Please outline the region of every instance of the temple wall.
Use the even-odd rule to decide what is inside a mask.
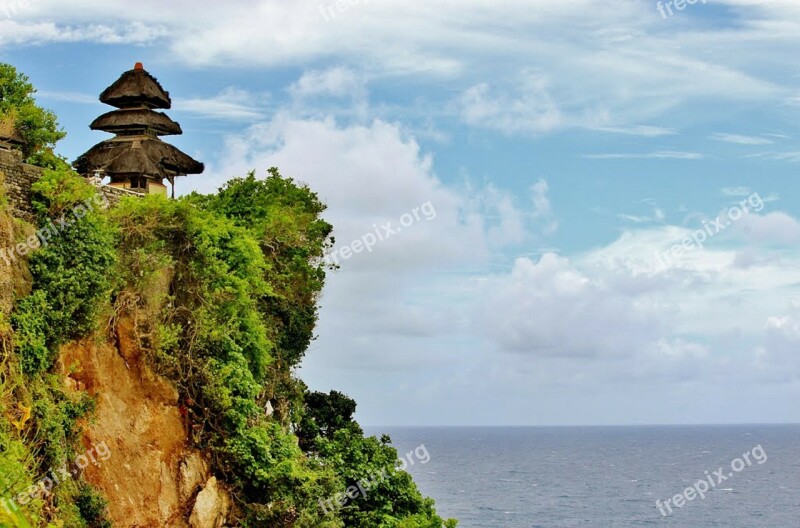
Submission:
[[[33,211],[30,200],[32,184],[43,175],[44,169],[23,163],[21,153],[16,150],[7,150],[0,148],[0,182],[4,187],[12,215],[30,222],[34,221]],[[111,205],[117,205],[122,197],[131,196],[142,197],[142,195],[126,190],[103,185],[99,186],[99,190],[106,198]]]
[[[0,170],[4,175],[4,181],[5,193],[7,197],[12,215],[28,221],[33,221],[33,211],[30,203],[31,185],[42,176],[44,169],[22,163],[22,153],[15,150],[6,150],[0,149]]]

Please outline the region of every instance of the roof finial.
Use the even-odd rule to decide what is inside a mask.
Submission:
[[[143,64],[142,62],[136,62],[135,65],[134,69],[137,70],[142,70],[144,69]]]

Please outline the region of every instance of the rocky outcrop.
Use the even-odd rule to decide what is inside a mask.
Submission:
[[[179,473],[179,491],[181,499],[187,502],[191,501],[202,488],[208,477],[209,473],[208,465],[201,455],[195,451],[186,456],[180,464]]]
[[[134,337],[132,321],[123,319],[117,323],[118,346],[96,337],[62,347],[61,362],[67,388],[88,391],[97,401],[96,411],[85,425],[83,442],[87,447],[105,442],[112,455],[100,465],[89,465],[82,476],[106,496],[109,504],[109,518],[117,528],[218,528],[224,526],[232,504],[229,494],[210,472],[208,464],[201,453],[190,447],[185,422],[178,406],[178,394],[172,384],[152,371],[147,365]]]
[[[220,485],[215,477],[210,477],[206,483],[202,491],[198,494],[189,521],[190,528],[223,528],[231,507],[231,500],[229,495]]]

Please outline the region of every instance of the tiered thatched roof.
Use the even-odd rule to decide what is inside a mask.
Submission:
[[[135,68],[126,72],[114,83],[101,93],[99,101],[117,108],[126,108],[145,104],[152,108],[167,109],[171,108],[171,100],[168,92],[164,90],[155,77],[145,71],[141,63],[137,63]]]
[[[166,114],[147,109],[141,108],[139,109],[122,109],[106,113],[97,118],[89,127],[93,130],[100,130],[117,134],[132,132],[151,130],[158,135],[179,135],[183,133],[180,125],[171,119]]]
[[[204,166],[175,147],[156,138],[144,135],[142,136],[122,136],[102,142],[77,159],[74,165],[77,171],[82,174],[91,174],[100,167],[108,175],[138,175],[147,176],[161,180],[176,175],[203,173]]]
[[[75,168],[85,176],[100,171],[111,177],[112,183],[123,182],[129,177],[142,176],[160,183],[166,178],[172,181],[175,176],[203,173],[203,165],[175,147],[160,140],[157,136],[182,134],[181,126],[163,113],[154,111],[154,108],[170,109],[171,103],[169,95],[152,75],[145,71],[141,63],[137,63],[134,69],[126,72],[99,96],[101,101],[118,108],[99,117],[91,124],[91,128],[116,134],[116,136],[97,145],[81,156],[74,163]]]

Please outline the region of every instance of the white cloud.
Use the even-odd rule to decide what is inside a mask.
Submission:
[[[258,95],[233,87],[228,87],[215,96],[211,97],[183,98],[175,98],[173,109],[177,112],[187,112],[206,118],[240,121],[255,121],[265,118],[265,103],[269,95]]]
[[[668,128],[644,125],[632,125],[634,126],[614,127],[601,127],[596,129],[599,131],[627,135],[645,137],[660,137],[674,135],[678,133],[674,130]]]
[[[548,196],[549,188],[547,181],[543,179],[539,179],[531,188],[532,198],[534,208],[532,218],[544,222],[543,230],[544,234],[549,235],[553,234],[558,228],[558,222],[555,218],[552,209],[550,201]]]
[[[470,125],[497,130],[507,134],[523,133],[528,134],[540,134],[554,130],[563,124],[562,116],[549,93],[546,80],[537,76],[530,76],[516,92],[506,92],[500,93],[493,91],[489,84],[481,83],[466,90],[459,99],[462,120]]]
[[[437,208],[437,219],[416,224],[373,249],[342,262],[342,270],[331,277],[324,298],[319,340],[307,364],[312,379],[323,379],[331,367],[353,373],[387,367],[386,360],[400,371],[416,372],[423,360],[439,365],[468,364],[452,345],[468,339],[471,348],[488,346],[511,352],[519,369],[535,357],[541,368],[557,368],[545,376],[566,383],[590,383],[620,379],[627,361],[635,377],[669,383],[694,378],[726,367],[724,352],[717,345],[735,333],[748,336],[730,353],[744,357],[751,353],[745,342],[768,349],[763,326],[785,287],[800,280],[800,259],[763,248],[760,256],[744,264],[741,241],[754,244],[795,241],[800,234],[797,221],[781,213],[745,215],[730,232],[740,240],[738,249],[695,249],[659,269],[654,266],[656,255],[693,233],[689,228],[666,225],[623,233],[614,243],[568,258],[549,251],[539,258],[519,257],[510,272],[488,272],[498,250],[517,251],[534,239],[558,227],[549,197],[550,182],[540,178],[530,189],[530,202],[522,205],[502,189],[489,185],[446,186],[435,174],[433,160],[399,125],[376,120],[368,124],[340,124],[332,119],[314,119],[281,112],[268,121],[251,126],[246,133],[228,139],[225,158],[209,170],[205,183],[210,189],[234,174],[243,174],[254,167],[279,166],[286,176],[301,175],[330,207],[325,216],[335,225],[338,244],[349,244],[385,221],[392,221],[428,200]],[[664,213],[653,202],[648,221],[664,222]],[[591,382],[591,362],[600,359],[609,361]],[[376,358],[374,350],[390,346],[393,353]]]
[[[738,187],[726,187],[721,190],[722,194],[726,196],[739,197],[745,197],[751,195],[751,191],[749,187],[740,186]]]
[[[344,270],[399,270],[426,269],[437,265],[459,263],[468,257],[474,265],[490,258],[490,248],[519,241],[523,229],[521,222],[524,214],[507,193],[487,187],[461,189],[443,185],[433,171],[432,158],[421,150],[420,146],[397,125],[378,120],[366,125],[359,124],[339,125],[332,119],[317,120],[280,113],[271,120],[250,127],[245,134],[230,137],[224,149],[225,157],[209,169],[202,182],[204,191],[213,190],[233,174],[243,174],[255,167],[279,166],[286,176],[301,175],[330,207],[326,215],[336,225],[336,238],[342,244],[347,244],[390,220],[395,226],[402,215],[430,201],[438,212],[435,220],[419,222],[377,246],[373,252],[359,255],[343,263]]]
[[[357,98],[364,97],[364,80],[352,70],[344,67],[336,67],[325,70],[316,70],[305,72],[300,79],[290,86],[289,91],[294,97],[299,98],[317,95],[327,95],[341,97],[345,96]]]
[[[571,365],[572,372],[550,371],[550,376],[566,378],[587,368],[606,381],[624,376],[627,361],[616,362],[627,357],[629,378],[688,380],[718,372],[755,383],[760,377],[744,368],[752,359],[751,349],[757,345],[767,352],[775,346],[774,340],[765,329],[763,321],[771,321],[766,330],[781,326],[785,334],[798,326],[789,320],[771,318],[776,306],[784,302],[786,292],[800,277],[800,255],[781,253],[779,259],[767,259],[746,269],[736,265],[736,252],[725,249],[695,249],[657,272],[650,265],[655,255],[690,233],[688,229],[668,226],[627,232],[612,244],[569,259],[550,253],[537,260],[518,259],[509,273],[495,275],[484,285],[476,327],[501,347],[522,357],[603,359],[604,364],[594,369],[585,361]],[[768,364],[771,369],[781,368],[774,360]],[[761,247],[762,255],[772,251]]]
[[[537,262],[524,258],[518,259],[509,275],[492,280],[488,286],[489,293],[482,306],[478,327],[483,329],[505,349],[543,356],[568,357],[603,357],[626,356],[647,345],[662,323],[645,305],[638,306],[635,297],[616,291],[605,282],[588,276],[574,267],[568,259],[552,254],[546,254]]]
[[[39,99],[62,101],[80,104],[97,104],[99,100],[98,96],[76,92],[66,92],[44,91],[37,91],[36,98]]]
[[[721,133],[715,133],[708,138],[718,141],[742,145],[748,145],[755,146],[772,144],[775,142],[770,139],[762,137],[735,134]]]
[[[0,20],[0,46],[27,45],[36,45],[48,43],[93,42],[104,44],[118,44],[139,45],[151,43],[166,35],[168,31],[162,26],[151,26],[136,22],[130,22],[113,25],[90,23],[78,26],[64,26],[51,22],[20,22],[13,20]]]
[[[754,242],[761,243],[786,244],[796,245],[800,240],[800,222],[786,213],[775,211],[765,215],[749,214],[744,216],[734,224],[734,228],[748,239]]]
[[[800,381],[800,356],[797,352],[800,345],[800,313],[797,300],[793,301],[783,314],[767,316],[764,325],[765,338],[762,343],[755,348],[753,364],[757,373],[761,375],[765,381],[787,383]]]
[[[795,41],[800,19],[797,9],[782,1],[769,6],[760,0],[721,0],[722,6],[735,6],[736,24],[718,28],[688,22],[678,27],[666,25],[651,5],[628,2],[620,9],[599,9],[589,0],[540,1],[506,0],[490,6],[479,0],[444,0],[409,11],[399,0],[359,3],[328,22],[320,13],[321,4],[316,0],[281,3],[265,0],[231,3],[179,0],[168,3],[144,0],[133,5],[119,0],[73,0],[67,7],[36,2],[12,20],[0,21],[0,44],[4,47],[75,41],[156,45],[171,57],[190,66],[264,68],[285,66],[315,68],[330,62],[339,66],[309,76],[295,87],[297,95],[317,90],[340,92],[353,84],[352,74],[395,83],[419,76],[445,82],[447,93],[456,93],[462,118],[470,124],[515,134],[537,135],[571,126],[642,137],[660,137],[673,134],[672,128],[632,124],[653,121],[681,105],[692,103],[747,101],[778,103],[797,94],[793,88],[779,85],[764,73],[762,55],[769,54],[778,72],[793,67]],[[765,42],[764,46],[748,46],[753,41]],[[432,101],[435,110],[444,104]]]
[[[800,162],[800,151],[786,151],[782,152],[767,152],[748,155],[747,158],[758,158],[775,161],[783,161],[793,163]]]

